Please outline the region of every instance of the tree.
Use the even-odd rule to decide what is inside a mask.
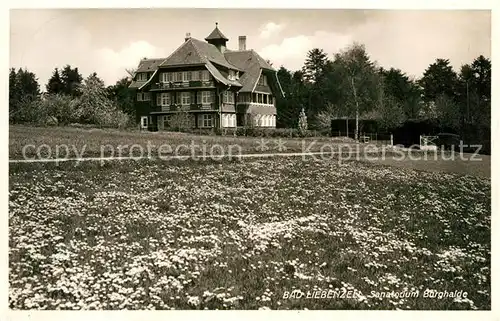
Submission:
[[[388,70],[380,67],[380,73],[383,77],[384,92],[386,96],[392,97],[402,108],[405,118],[410,119],[414,119],[418,117],[419,112],[421,105],[421,90],[417,83],[411,79],[403,72],[399,69],[391,68]]]
[[[108,86],[107,90],[109,94],[109,96],[117,105],[122,111],[131,116],[133,116],[135,112],[134,103],[134,92],[129,87],[132,81],[128,77],[124,77],[117,81],[115,85]]]
[[[277,99],[277,127],[295,128],[297,124],[296,122],[298,118],[300,110],[307,104],[309,91],[304,82],[304,75],[303,71],[298,71],[292,72],[283,67],[278,70],[278,78],[284,92],[285,96]]]
[[[327,54],[322,49],[314,48],[308,52],[303,68],[302,67],[303,76],[302,80],[306,89],[305,102],[306,110],[307,114],[310,118],[312,127],[316,127],[316,115],[328,104],[327,85],[325,82],[325,76],[329,71],[332,62],[329,60]]]
[[[405,121],[405,117],[403,109],[403,103],[402,101],[387,93],[383,84],[380,85],[376,109],[375,118],[377,118],[380,125],[383,129],[389,129],[398,127]]]
[[[79,89],[83,79],[82,75],[79,73],[78,68],[72,69],[70,65],[66,65],[61,72],[61,78],[63,85],[62,89],[62,93],[69,95],[73,97],[78,97],[80,94]]]
[[[449,98],[454,98],[457,86],[457,81],[458,79],[456,74],[453,70],[448,59],[436,59],[436,62],[430,65],[425,71],[419,82],[423,91],[423,98],[425,102],[435,101],[440,95],[445,95]]]
[[[129,121],[129,117],[117,108],[116,104],[108,97],[108,92],[104,86],[104,82],[94,73],[86,78],[83,84],[79,86],[76,90],[80,93],[80,97],[76,98],[78,102],[78,113],[80,117],[80,122],[96,124],[100,126],[111,127],[125,127]]]
[[[328,56],[322,49],[316,48],[311,50],[307,53],[307,57],[303,69],[305,82],[313,83],[317,82],[322,75],[328,62]]]
[[[79,121],[80,117],[78,107],[78,100],[74,99],[70,96],[62,94],[48,94],[40,103],[41,108],[48,119],[50,117],[50,121],[58,125],[67,125],[71,123],[75,123]]]
[[[448,129],[458,129],[460,126],[461,113],[455,101],[451,98],[444,94],[441,94],[436,98],[435,103],[437,116],[437,120],[442,129],[450,128]]]
[[[46,92],[49,94],[58,94],[63,93],[64,89],[64,85],[61,78],[58,68],[55,68],[53,74],[49,80],[46,86]]]
[[[14,115],[16,110],[17,110],[17,104],[19,101],[18,87],[17,78],[17,74],[14,68],[10,68],[9,73],[9,115],[13,115]],[[10,116],[9,119],[13,118]]]
[[[17,74],[17,86],[16,88],[20,96],[31,100],[35,100],[39,99],[40,95],[40,87],[36,75],[28,70],[20,68]]]
[[[370,111],[375,105],[379,91],[376,89],[379,87],[380,77],[375,65],[370,59],[363,44],[354,43],[345,49],[335,55],[334,65],[337,67],[338,72],[344,76],[342,85],[345,91],[352,93],[345,97],[345,103],[350,107],[354,107],[356,121],[355,130],[355,139],[358,140],[359,126],[359,117],[360,113],[365,113]]]
[[[474,76],[474,81],[478,95],[485,100],[491,100],[491,61],[482,55],[481,55],[472,62],[471,66],[472,72]]]
[[[334,119],[341,117],[342,112],[338,105],[335,105],[331,103],[328,103],[325,109],[321,110],[316,116],[316,118],[317,124],[319,128],[324,129],[331,127],[331,121]]]
[[[125,70],[129,76],[128,77],[130,80],[133,79],[137,71],[137,69],[135,68],[126,68]]]
[[[34,107],[32,103],[40,99],[40,87],[36,75],[28,70],[20,68],[17,72],[11,67],[9,74],[9,118],[12,122],[23,121],[19,116],[22,108],[23,109]]]

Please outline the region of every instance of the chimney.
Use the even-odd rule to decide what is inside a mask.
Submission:
[[[191,38],[191,34],[188,32],[187,34],[186,32],[185,41],[185,42],[189,40]]]
[[[246,36],[239,36],[239,50],[242,51],[246,50]]]

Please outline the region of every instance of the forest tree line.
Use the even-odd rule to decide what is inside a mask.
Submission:
[[[419,79],[408,76],[404,71],[394,68],[383,68],[373,61],[362,44],[355,43],[330,56],[323,49],[316,48],[309,51],[302,69],[295,71],[289,70],[282,66],[278,70],[278,77],[285,95],[282,99],[277,99],[277,128],[298,128],[300,112],[304,109],[307,116],[308,128],[318,130],[329,128],[332,119],[353,118],[376,120],[382,128],[394,128],[408,120],[432,120],[440,126],[462,132],[467,127],[485,131],[490,128],[491,108],[491,61],[481,55],[469,63],[462,65],[458,73],[453,69],[448,59],[438,58],[430,64]],[[95,72],[84,79],[78,68],[67,65],[61,69],[55,68],[42,95],[36,74],[26,69],[9,69],[9,118],[12,123],[51,123],[61,125],[73,123],[94,124],[100,126],[121,127],[134,125],[134,92],[128,88],[133,72],[117,81],[114,85],[106,86]]]
[[[491,61],[481,55],[469,63],[462,65],[458,72],[454,71],[448,59],[438,58],[430,64],[419,79],[408,76],[404,71],[394,68],[383,68],[370,58],[363,45],[355,43],[329,57],[322,49],[316,48],[309,51],[303,67],[297,71],[292,71],[282,67],[278,69],[278,76],[285,95],[277,104],[277,124],[280,128],[297,126],[297,120],[302,107],[306,112],[310,128],[320,129],[329,127],[332,119],[346,118],[355,119],[357,114],[360,119],[376,120],[382,129],[394,128],[409,120],[429,120],[444,128],[450,128],[459,133],[467,127],[485,130],[490,127],[491,109]]]

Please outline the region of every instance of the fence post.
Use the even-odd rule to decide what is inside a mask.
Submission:
[[[422,146],[422,135],[419,135],[419,145]]]
[[[390,141],[392,147],[393,145],[393,135],[391,132],[390,137]]]

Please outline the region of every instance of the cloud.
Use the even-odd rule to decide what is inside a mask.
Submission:
[[[270,59],[274,66],[279,66],[283,65],[292,70],[297,70],[302,67],[307,55],[308,51],[314,48],[318,48],[323,49],[331,58],[333,53],[338,51],[352,42],[352,38],[348,35],[323,31],[317,31],[312,35],[301,35],[285,38],[281,41],[281,43],[268,45],[257,51],[266,59]]]
[[[125,69],[136,68],[141,58],[159,58],[166,57],[162,50],[145,41],[136,41],[129,44],[117,51],[115,51],[109,48],[102,48],[94,51],[94,55],[101,65],[102,63],[102,70],[97,74],[108,84],[114,83],[117,80],[126,75]]]
[[[265,39],[269,38],[272,36],[276,35],[284,28],[284,24],[277,24],[273,22],[268,22],[268,23],[262,26],[261,25],[260,32],[261,30],[259,37]]]
[[[103,79],[106,85],[111,85],[121,78],[128,75],[126,69],[137,67],[140,60],[145,57],[154,58],[166,57],[163,50],[144,40],[133,40],[115,49],[110,48],[106,45],[99,47],[95,45],[95,40],[87,29],[80,27],[65,30],[59,28],[57,31],[58,37],[49,36],[56,32],[56,26],[47,25],[43,28],[29,30],[23,34],[17,33],[16,38],[26,39],[15,55],[11,53],[11,66],[26,67],[37,75],[42,90],[56,67],[60,69],[68,64],[77,68],[84,78],[94,72]]]
[[[311,34],[298,34],[285,38],[280,42],[270,44],[257,51],[266,59],[270,59],[274,66],[282,65],[291,70],[299,70],[303,65],[308,51],[314,48],[323,49],[331,59],[335,53],[356,41],[364,44],[371,59],[376,61],[385,68],[398,68],[412,76],[420,77],[427,67],[438,58],[448,58],[457,72],[462,64],[468,63],[481,54],[490,57],[490,47],[491,35],[489,31],[490,22],[488,13],[472,16],[466,12],[414,12],[410,11],[392,15],[384,15],[378,19],[371,19],[341,32],[323,31],[316,31]]]

